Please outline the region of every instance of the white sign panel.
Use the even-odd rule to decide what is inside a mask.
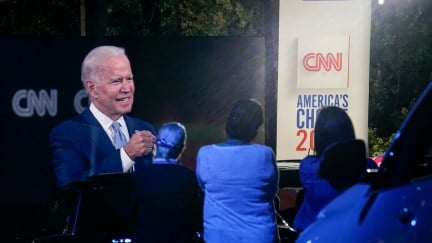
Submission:
[[[362,139],[367,143],[368,127],[368,100],[370,33],[371,4],[369,0],[308,1],[304,0],[280,0],[279,33],[278,89],[277,104],[277,143],[276,152],[278,160],[298,160],[313,152],[314,146],[313,136],[317,110],[323,106],[336,105],[347,111],[353,123],[357,138]]]

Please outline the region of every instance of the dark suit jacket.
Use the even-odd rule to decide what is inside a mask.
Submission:
[[[52,153],[52,160],[57,182],[57,186],[61,187],[72,182],[85,180],[90,176],[106,173],[115,173],[122,172],[122,165],[120,155],[120,150],[115,149],[109,137],[87,107],[82,113],[71,119],[64,121],[52,129],[49,136]],[[124,116],[128,129],[130,135],[136,130],[150,130],[155,136],[157,133],[153,125],[143,120],[128,116]],[[151,164],[153,155],[149,154],[135,160],[135,168]]]

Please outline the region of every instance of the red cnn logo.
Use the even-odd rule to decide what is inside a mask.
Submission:
[[[321,53],[309,53],[304,56],[303,61],[303,65],[306,70],[311,71],[320,71],[323,67],[325,71],[330,71],[333,67],[336,71],[340,71],[342,68],[342,52],[337,52],[335,57],[332,53],[328,53],[325,55]]]

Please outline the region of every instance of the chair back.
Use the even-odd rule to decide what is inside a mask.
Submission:
[[[365,143],[362,140],[357,139],[351,140],[335,143],[327,147],[322,156],[320,166],[318,173],[321,177],[329,181],[330,184],[335,188],[339,190],[344,190],[350,187],[359,181],[365,174],[367,170],[367,160]]]

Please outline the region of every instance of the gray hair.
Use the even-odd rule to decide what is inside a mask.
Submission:
[[[121,55],[125,55],[125,49],[120,47],[114,46],[100,46],[93,49],[87,54],[82,63],[81,74],[81,80],[84,86],[87,80],[92,80],[99,83],[98,67],[107,59]]]

